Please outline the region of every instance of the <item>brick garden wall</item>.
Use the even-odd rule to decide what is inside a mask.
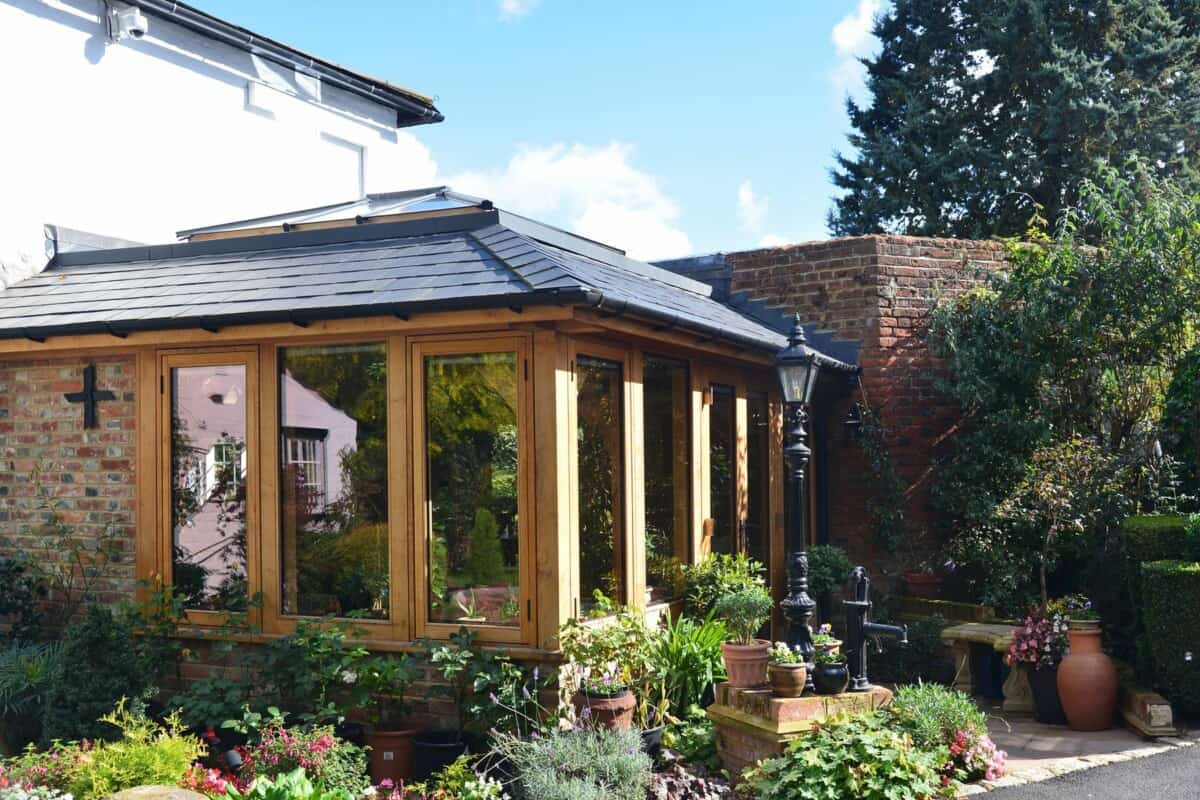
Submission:
[[[958,421],[956,410],[938,395],[935,386],[940,367],[928,352],[925,337],[928,313],[938,295],[954,295],[979,282],[979,273],[1004,267],[1004,246],[993,242],[873,235],[729,254],[732,292],[742,291],[792,311],[842,340],[860,340],[861,391],[834,406],[830,427],[830,541],[849,548],[856,557],[887,561],[873,544],[873,524],[866,507],[874,491],[860,447],[842,432],[851,399],[864,399],[877,410],[889,435],[889,451],[905,486],[905,512],[912,528],[919,531],[938,530],[929,495],[934,461],[945,449]]]
[[[136,583],[134,557],[135,505],[135,405],[134,401],[135,369],[133,357],[108,357],[91,359],[0,361],[0,557],[28,553],[45,563],[64,556],[63,548],[41,534],[52,505],[78,538],[91,546],[107,538],[112,558],[101,568],[92,586],[94,601],[110,604],[133,598]],[[84,430],[82,405],[65,401],[63,394],[81,390],[83,368],[89,363],[95,363],[97,388],[114,391],[118,399],[98,403],[98,428]]]

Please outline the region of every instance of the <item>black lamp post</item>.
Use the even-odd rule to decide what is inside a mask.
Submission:
[[[808,593],[808,562],[806,550],[806,526],[805,477],[811,450],[806,445],[807,406],[811,401],[819,370],[816,351],[808,346],[798,313],[789,338],[789,346],[778,353],[775,359],[784,405],[785,444],[784,451],[787,499],[786,518],[786,537],[790,550],[788,564],[788,595],[780,604],[789,623],[787,643],[802,654],[807,668],[807,689],[812,691],[812,680],[814,647],[809,623],[817,604]]]

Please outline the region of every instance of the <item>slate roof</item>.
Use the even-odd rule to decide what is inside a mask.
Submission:
[[[237,323],[310,320],[442,310],[556,304],[589,306],[608,314],[632,314],[664,327],[691,330],[700,338],[726,341],[741,347],[776,351],[787,344],[784,335],[714,299],[708,285],[623,255],[620,251],[498,209],[474,209],[431,218],[162,245],[62,253],[42,273],[0,292],[0,338],[43,338],[50,336],[191,327],[216,328]]]

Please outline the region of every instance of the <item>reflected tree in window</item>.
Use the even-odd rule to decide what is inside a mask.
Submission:
[[[736,437],[735,426],[735,396],[733,387],[715,384],[711,386],[712,400],[709,412],[710,468],[710,505],[713,528],[711,540],[711,551],[715,553],[733,553],[737,548],[735,478]]]
[[[624,603],[624,539],[622,366],[618,363],[581,355],[576,364],[577,399],[578,494],[580,574],[580,598],[582,611],[591,609],[597,590],[613,603]]]
[[[687,562],[690,549],[691,521],[691,477],[690,387],[686,362],[664,358],[647,356],[643,363],[643,385],[644,477],[646,532],[646,575],[648,602],[665,602],[681,595],[681,565]]]

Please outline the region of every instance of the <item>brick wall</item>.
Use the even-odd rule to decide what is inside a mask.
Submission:
[[[60,542],[39,534],[49,516],[48,504],[52,504],[65,524],[89,547],[107,538],[111,555],[93,580],[94,600],[105,604],[131,599],[135,588],[134,541],[135,519],[135,445],[134,362],[132,357],[105,357],[90,361],[79,358],[55,360],[0,361],[0,558],[25,552],[48,564],[65,556]],[[95,363],[97,388],[115,392],[117,400],[98,402],[98,428],[84,430],[82,404],[67,402],[62,395],[81,390],[83,368],[89,363]]]
[[[877,409],[889,435],[889,451],[905,485],[905,513],[914,531],[938,531],[930,500],[933,462],[945,451],[957,421],[957,413],[935,390],[939,367],[928,351],[925,337],[928,313],[938,295],[954,295],[977,283],[979,273],[1004,266],[1004,246],[991,242],[878,235],[848,238],[730,254],[731,289],[802,314],[804,319],[844,340],[860,339],[861,390],[834,406],[830,428],[830,536],[833,543],[848,547],[855,556],[878,563],[888,561],[872,546],[873,524],[867,513],[867,502],[876,490],[868,475],[861,448],[843,433],[841,424],[853,399],[864,399]]]

